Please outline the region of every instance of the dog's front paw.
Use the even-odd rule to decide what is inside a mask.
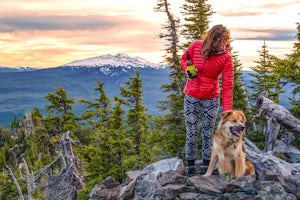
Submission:
[[[209,173],[206,173],[201,176],[208,177],[211,175]]]

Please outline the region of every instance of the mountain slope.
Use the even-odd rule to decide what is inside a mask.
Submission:
[[[134,76],[134,70],[139,69],[141,74],[141,78],[143,82],[143,98],[145,105],[148,109],[148,113],[154,115],[161,114],[157,107],[157,101],[165,99],[166,94],[162,92],[160,85],[169,82],[169,70],[163,66],[152,64],[139,58],[134,58],[121,54],[115,56],[109,55],[86,59],[79,61],[75,61],[56,68],[40,69],[32,71],[10,71],[0,72],[0,124],[10,123],[13,119],[14,113],[18,114],[18,117],[22,117],[27,109],[31,110],[35,107],[40,108],[45,113],[45,107],[48,103],[45,97],[49,92],[54,93],[54,88],[61,87],[66,90],[69,97],[74,99],[83,98],[90,100],[96,99],[98,94],[94,90],[97,86],[97,80],[106,83],[104,87],[107,94],[111,99],[115,96],[120,96],[120,86],[124,86],[129,77]],[[79,114],[85,109],[84,105],[77,103],[74,107],[74,111]],[[111,58],[111,62],[107,61]],[[120,66],[122,64],[125,66]]]

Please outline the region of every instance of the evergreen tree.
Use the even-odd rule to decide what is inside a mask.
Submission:
[[[47,110],[48,111],[50,115],[54,114],[68,114],[72,110],[72,106],[74,103],[74,101],[73,100],[68,98],[67,95],[66,91],[62,88],[61,87],[59,88],[55,88],[55,94],[51,93],[47,93],[49,94],[45,97],[51,104],[46,106]]]
[[[163,138],[163,147],[167,156],[182,156],[181,153],[185,143],[185,126],[183,108],[183,102],[184,96],[183,91],[186,80],[186,76],[182,71],[179,61],[180,59],[179,52],[182,48],[178,42],[178,36],[181,27],[180,22],[171,12],[170,6],[167,0],[158,0],[157,6],[154,11],[165,12],[168,18],[166,24],[161,28],[165,29],[167,34],[162,34],[159,36],[167,41],[166,55],[166,62],[170,69],[170,78],[171,82],[168,84],[163,84],[162,88],[164,92],[168,93],[167,100],[165,101],[161,101],[159,107],[163,110],[168,110],[169,114],[164,115],[157,119],[157,127],[160,131]],[[188,23],[184,24],[184,28],[181,33],[188,41],[188,43],[195,39],[199,39],[208,27],[208,16],[214,13],[210,10],[210,5],[206,4],[206,1],[185,1],[187,2],[183,7],[183,14],[187,16],[184,20]]]
[[[121,101],[128,107],[127,120],[127,129],[126,131],[129,138],[133,140],[134,146],[135,167],[138,168],[142,167],[148,160],[150,156],[148,154],[148,148],[152,148],[147,145],[145,140],[145,136],[149,133],[149,127],[148,123],[149,117],[146,113],[146,109],[144,105],[142,97],[143,93],[142,88],[142,81],[140,76],[140,72],[137,70],[134,77],[130,77],[125,83],[127,87],[120,87],[122,97]]]
[[[44,118],[39,108],[35,107],[35,109],[34,107],[31,113],[33,122],[35,129],[39,129],[39,127],[43,126],[43,123],[42,123],[44,119]]]
[[[77,118],[78,119],[76,115],[72,112],[74,101],[74,100],[67,97],[67,93],[64,89],[60,87],[61,88],[55,88],[55,93],[50,93],[45,97],[50,103],[51,104],[45,106],[48,112],[48,121],[53,128],[48,127],[54,132],[52,132],[54,135],[59,134],[59,135],[69,130],[74,130],[78,125],[76,122]]]
[[[244,86],[243,81],[242,64],[241,64],[239,59],[238,58],[238,53],[236,52],[231,52],[233,64],[234,66],[234,81],[233,100],[233,108],[236,109],[241,110],[244,112],[247,119],[247,127],[248,131],[246,132],[252,132],[255,128],[255,124],[253,120],[254,116],[251,115],[251,111],[250,103],[248,97],[248,91],[246,87]]]
[[[235,109],[239,109],[244,111],[247,117],[247,112],[249,107],[248,104],[247,97],[247,93],[246,89],[243,84],[242,79],[243,81],[242,66],[238,57],[238,53],[236,52],[231,52],[233,64],[234,66],[234,81],[233,100],[233,108]]]
[[[104,89],[104,83],[100,81],[97,81],[97,85],[98,85],[95,89],[95,91],[100,93],[100,94],[99,98],[97,98],[92,102],[85,99],[80,99],[79,101],[83,103],[87,104],[87,110],[84,111],[82,115],[83,115],[83,119],[85,119],[89,121],[89,123],[95,123],[95,120],[98,125],[107,121],[108,119],[109,114],[111,105],[110,99],[108,97]]]
[[[248,87],[253,91],[250,95],[250,100],[255,101],[258,96],[262,94],[262,92],[267,92],[268,94],[268,98],[269,98],[275,102],[279,103],[279,94],[283,92],[281,88],[280,82],[280,78],[278,74],[274,72],[275,66],[276,57],[269,54],[269,52],[265,43],[265,41],[262,47],[262,48],[259,52],[259,56],[260,56],[258,61],[254,62],[258,64],[254,67],[250,67],[253,71],[254,72],[249,74],[255,78],[255,79],[251,81],[251,85]]]
[[[31,118],[33,125],[33,130],[29,137],[28,136],[28,141],[30,141],[31,145],[30,143],[31,148],[30,153],[25,153],[25,158],[29,166],[34,168],[37,169],[41,169],[42,167],[50,162],[52,162],[53,156],[56,156],[56,154],[51,155],[52,149],[56,148],[54,143],[52,142],[51,141],[50,137],[52,136],[50,126],[51,125],[47,124],[48,120],[44,117],[39,109],[40,108],[33,108],[32,112],[31,113]],[[56,141],[56,138],[55,140],[52,141]]]
[[[179,34],[180,24],[180,20],[173,15],[171,11],[170,6],[167,0],[158,0],[157,6],[155,8],[155,12],[162,12],[166,13],[167,17],[167,21],[162,27],[166,33],[162,33],[158,36],[162,39],[165,39],[167,43],[165,50],[165,60],[170,70],[170,84],[162,84],[161,89],[167,93],[167,100],[161,101],[158,106],[162,111],[168,111],[168,113],[164,115],[157,118],[157,128],[161,134],[163,148],[166,154],[170,156],[175,156],[180,148],[180,147],[184,146],[185,140],[185,129],[183,109],[183,100],[184,96],[183,91],[186,79],[185,75],[182,71],[179,61],[179,52],[180,48],[178,40]]]
[[[87,105],[87,109],[83,112],[81,116],[81,121],[82,119],[86,130],[80,135],[77,136],[79,137],[81,142],[85,144],[90,144],[93,140],[97,140],[94,135],[90,134],[86,134],[87,131],[94,132],[98,129],[104,129],[109,128],[109,118],[111,110],[111,103],[104,89],[104,83],[100,81],[97,81],[97,87],[93,90],[95,90],[95,92],[99,93],[99,96],[92,101],[89,101],[80,97],[79,102],[83,103]],[[88,125],[90,126],[85,126]]]
[[[14,140],[12,136],[10,131],[8,130],[2,130],[4,129],[0,127],[0,168],[3,169],[5,168],[5,165],[7,165],[10,158],[9,157],[9,148],[12,148],[14,145]]]
[[[109,123],[111,108],[111,103],[109,98],[108,98],[104,89],[104,85],[101,81],[97,81],[97,87],[93,90],[100,94],[92,101],[90,101],[82,98],[78,101],[87,105],[87,109],[83,112],[81,116],[81,120],[88,123],[84,123],[85,129],[77,136],[83,146],[79,146],[77,149],[82,160],[86,162],[86,167],[87,175],[85,179],[87,188],[83,190],[80,193],[81,198],[85,198],[88,196],[88,192],[92,189],[94,185],[100,182],[105,178],[109,176],[112,176],[116,178],[115,175],[110,172],[109,171],[111,167],[112,161],[113,156],[112,155],[113,150],[109,141],[111,136],[110,135]]]
[[[0,186],[1,184],[0,191],[0,199],[17,199],[18,195],[17,190],[13,184],[8,173],[7,174],[6,166],[11,165],[15,163],[14,157],[15,158],[14,154],[11,152],[15,150],[14,149],[15,144],[14,141],[15,140],[11,134],[11,131],[7,130],[4,130],[1,126],[0,129],[0,167],[1,171],[0,176]]]
[[[292,106],[290,110],[292,114],[298,118],[300,118],[300,96],[299,98],[300,90],[300,85],[299,85],[295,87],[293,91],[292,97],[290,98],[290,102]]]
[[[292,97],[290,98],[290,102],[292,106],[290,110],[296,117],[300,118],[300,69],[300,22],[298,22],[297,24],[296,22],[297,28],[297,32],[296,36],[297,40],[294,44],[293,50],[291,54],[287,55],[287,58],[280,60],[279,58],[277,61],[277,67],[276,72],[282,77],[285,82],[284,84],[287,83],[292,82],[296,84],[296,86],[293,91]]]
[[[129,160],[130,156],[133,153],[129,150],[134,146],[133,141],[126,137],[126,133],[125,116],[124,118],[125,111],[121,107],[122,103],[120,99],[115,98],[115,103],[110,116],[109,122],[110,125],[109,130],[111,149],[113,150],[111,154],[111,165],[108,171],[114,178],[120,181],[124,181],[125,176],[125,172],[131,168],[134,162]]]
[[[275,102],[279,103],[279,94],[283,92],[281,88],[281,84],[279,75],[275,71],[277,57],[270,55],[265,42],[262,47],[263,48],[259,51],[259,60],[254,62],[257,63],[256,67],[250,67],[254,72],[249,74],[256,79],[250,81],[252,85],[248,86],[252,92],[249,98],[251,101],[251,103],[254,103],[259,95],[260,95],[264,92],[267,92],[269,98]],[[249,138],[251,140],[261,149],[265,148],[264,147],[264,138],[263,140],[264,135],[263,131],[266,124],[266,118],[259,118],[255,117],[257,114],[257,110],[253,106],[250,108],[251,114],[251,119],[253,118],[254,123],[259,127],[258,129],[253,131]]]
[[[185,17],[185,23],[183,24],[183,28],[181,32],[181,33],[187,41],[186,46],[185,44],[186,48],[190,43],[203,37],[204,36],[206,31],[208,30],[210,21],[209,19],[214,13],[212,9],[210,4],[207,3],[207,0],[185,0],[186,4],[183,4],[183,12],[182,12]]]
[[[75,133],[81,129],[77,121],[78,119],[77,115],[72,112],[74,101],[73,99],[68,98],[67,93],[64,89],[60,87],[61,88],[55,88],[55,93],[48,93],[45,98],[49,101],[50,105],[46,105],[46,110],[48,111],[47,116],[44,120],[44,128],[43,133],[45,134],[44,143],[45,148],[46,146],[46,151],[48,151],[50,155],[56,156],[59,143],[60,136],[70,130],[73,137]],[[76,139],[78,138],[73,138]]]
[[[126,134],[126,122],[125,111],[121,108],[122,103],[121,99],[115,97],[114,104],[111,109],[109,115],[107,123],[108,127],[102,126],[97,126],[97,129],[92,129],[87,132],[92,138],[89,142],[82,147],[80,152],[82,159],[86,162],[85,166],[87,172],[86,181],[87,188],[83,191],[81,191],[80,195],[82,199],[87,198],[94,185],[97,184],[107,177],[111,176],[118,181],[123,182],[125,178],[125,171],[131,170],[135,160],[131,159],[133,145],[132,141]]]

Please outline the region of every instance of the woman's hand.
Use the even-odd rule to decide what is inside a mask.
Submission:
[[[196,67],[193,65],[189,65],[188,67],[187,65],[186,73],[188,77],[188,78],[192,79],[197,77],[197,71],[198,71]]]

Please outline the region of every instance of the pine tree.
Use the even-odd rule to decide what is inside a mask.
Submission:
[[[171,82],[168,84],[163,84],[162,88],[164,92],[168,93],[167,100],[165,101],[161,101],[158,107],[162,110],[168,110],[170,114],[166,114],[157,119],[157,127],[160,131],[163,138],[166,138],[161,142],[165,142],[163,144],[166,156],[183,156],[181,153],[185,143],[185,126],[183,108],[183,102],[184,96],[183,91],[186,80],[186,76],[182,71],[179,61],[180,57],[179,53],[182,48],[179,44],[178,39],[180,31],[180,20],[173,15],[171,11],[170,6],[167,0],[158,0],[157,6],[154,11],[161,12],[165,12],[168,18],[168,22],[161,27],[166,30],[166,34],[160,34],[160,37],[167,41],[165,52],[166,52],[165,60],[170,69],[170,78]],[[199,39],[208,27],[208,16],[212,14],[210,7],[205,1],[185,1],[188,3],[183,6],[184,11],[183,12],[187,17],[184,19],[187,21],[181,34],[190,42],[195,39]]]
[[[104,89],[104,83],[100,81],[97,81],[97,86],[94,90],[98,96],[92,101],[87,100],[82,98],[79,99],[79,102],[84,104],[88,107],[81,115],[81,119],[85,127],[77,136],[83,146],[76,148],[79,155],[86,163],[85,169],[87,170],[86,182],[87,188],[83,191],[87,192],[92,189],[94,185],[98,183],[108,176],[116,177],[110,172],[109,172],[113,158],[109,141],[110,136],[109,123],[111,108],[111,103],[109,98],[108,98]]]
[[[67,97],[67,93],[64,89],[60,87],[61,88],[55,88],[55,93],[48,93],[45,98],[51,103],[45,106],[47,111],[48,111],[47,116],[44,120],[44,128],[43,132],[44,140],[44,145],[46,148],[45,152],[47,150],[51,156],[56,156],[58,148],[60,137],[68,131],[71,131],[71,134],[75,134],[80,129],[80,127],[77,121],[78,120],[78,116],[72,112],[73,108],[74,100]],[[73,135],[71,136],[77,136]]]
[[[210,19],[209,21],[210,16],[214,14],[210,4],[207,3],[207,0],[185,0],[186,3],[182,6],[184,11],[182,12],[185,17],[185,23],[183,24],[183,28],[181,32],[181,33],[187,41],[186,45],[184,46],[186,47],[192,42],[195,40],[200,39],[204,36],[209,27]]]
[[[277,61],[277,73],[282,77],[286,84],[287,83],[292,82],[296,84],[296,86],[293,91],[292,97],[289,99],[292,106],[290,110],[296,117],[300,118],[300,88],[300,22],[298,22],[297,24],[296,22],[297,28],[297,34],[296,36],[297,40],[294,44],[293,50],[291,54],[287,55],[287,58],[280,60],[279,58]]]
[[[35,107],[35,109],[34,107],[31,113],[33,122],[35,129],[39,129],[39,127],[43,126],[42,121],[43,123],[44,117],[41,112],[39,108]]]
[[[148,160],[150,156],[147,153],[147,149],[150,148],[145,140],[145,136],[146,136],[149,130],[149,124],[148,126],[149,117],[146,113],[146,108],[144,105],[142,97],[143,93],[142,86],[142,81],[140,76],[140,72],[136,69],[134,77],[130,77],[125,83],[127,87],[120,87],[122,97],[123,98],[119,100],[128,107],[127,118],[127,134],[129,138],[133,140],[134,146],[135,168],[139,168],[143,166]]]
[[[283,92],[281,88],[280,82],[280,78],[278,74],[274,72],[275,66],[276,57],[271,55],[267,49],[265,42],[264,43],[262,47],[262,48],[259,52],[259,56],[260,56],[258,61],[254,62],[258,64],[254,67],[250,67],[253,71],[254,72],[249,74],[255,78],[255,79],[251,81],[251,85],[248,87],[250,88],[252,92],[250,97],[250,101],[254,102],[258,96],[262,94],[262,92],[267,92],[268,94],[268,98],[269,98],[275,102],[279,102],[279,94]]]
[[[255,78],[255,79],[251,81],[251,85],[247,87],[249,87],[252,91],[249,98],[253,104],[256,100],[259,95],[262,95],[263,92],[267,92],[269,98],[275,102],[279,102],[279,94],[283,92],[281,88],[281,84],[279,75],[275,71],[276,65],[275,65],[277,58],[270,54],[264,41],[262,48],[259,52],[259,60],[254,62],[257,63],[256,67],[250,67],[254,72],[249,74]],[[266,118],[259,118],[255,117],[257,114],[257,110],[253,107],[250,108],[251,115],[251,119],[253,118],[254,123],[257,125],[258,129],[253,131],[249,138],[251,140],[261,149],[265,148],[264,147],[264,133],[266,122]]]
[[[91,124],[96,123],[96,127],[102,124],[103,123],[108,121],[108,118],[111,107],[111,103],[104,89],[104,83],[100,81],[97,81],[97,85],[98,85],[95,89],[95,91],[100,93],[99,98],[94,99],[94,101],[89,101],[85,99],[78,100],[82,103],[87,104],[87,110],[83,111],[82,118],[86,120]]]
[[[239,109],[244,111],[247,117],[247,112],[249,107],[248,104],[247,97],[247,93],[246,89],[243,84],[242,64],[241,64],[239,59],[238,57],[238,53],[236,52],[231,52],[233,64],[234,66],[234,81],[233,100],[233,108],[235,109]]]
[[[59,134],[59,135],[69,130],[74,130],[78,125],[76,122],[77,116],[72,112],[74,101],[74,100],[67,97],[67,93],[64,89],[60,87],[61,88],[55,88],[55,95],[54,93],[50,93],[45,97],[50,103],[51,104],[45,106],[48,112],[48,119],[52,127],[53,133],[54,135]]]
[[[89,131],[89,134],[92,135],[93,139],[81,149],[82,157],[86,160],[86,164],[87,175],[86,177],[87,187],[86,191],[90,191],[94,186],[96,184],[100,182],[107,177],[111,176],[115,179],[120,181],[120,182],[124,181],[125,175],[125,171],[131,170],[135,160],[130,159],[133,152],[133,143],[131,139],[126,134],[126,121],[125,112],[122,108],[122,99],[115,97],[114,102],[109,114],[108,120],[106,124],[107,126],[97,126],[97,129],[93,129]]]
[[[12,136],[10,131],[6,129],[5,131],[1,126],[0,128],[0,165],[1,169],[5,168],[5,165],[9,163],[6,162],[9,161],[9,148],[13,148],[14,144],[14,140],[15,140]]]
[[[236,52],[231,52],[233,64],[234,66],[234,81],[233,100],[233,108],[238,110],[242,110],[244,112],[247,119],[247,126],[248,132],[255,130],[255,124],[253,120],[254,116],[251,115],[251,110],[250,103],[248,97],[248,91],[243,82],[242,64],[241,64],[239,59],[238,58],[238,53]]]
[[[155,9],[156,12],[162,12],[166,13],[168,21],[162,26],[166,33],[162,33],[158,36],[162,39],[165,39],[167,43],[165,50],[165,60],[170,70],[170,84],[162,84],[161,88],[167,94],[167,100],[161,101],[158,106],[162,111],[168,111],[168,113],[164,115],[157,118],[157,127],[160,131],[162,139],[163,138],[162,143],[165,153],[171,156],[176,156],[177,152],[180,147],[184,146],[185,140],[185,128],[183,110],[183,100],[184,96],[183,91],[186,79],[185,75],[182,71],[179,61],[179,52],[180,48],[178,38],[180,26],[180,20],[173,15],[171,11],[169,3],[165,0],[159,0]]]
[[[11,181],[8,173],[6,173],[6,166],[12,164],[13,162],[11,159],[13,158],[12,153],[11,153],[13,149],[14,145],[14,140],[12,136],[10,131],[6,130],[4,130],[1,126],[0,128],[0,167],[1,171],[0,176],[0,186],[1,184],[0,191],[0,199],[17,199],[17,192]]]
[[[119,98],[115,98],[115,103],[113,108],[112,109],[109,121],[110,126],[109,129],[110,141],[112,152],[111,158],[112,158],[110,170],[109,168],[108,172],[111,173],[114,178],[120,181],[124,181],[125,176],[125,172],[130,169],[134,163],[133,162],[129,160],[130,156],[132,153],[130,150],[134,145],[132,141],[128,138],[126,137],[126,133],[125,116],[124,118],[125,111],[121,108],[122,102]]]
[[[51,93],[47,93],[49,94],[45,97],[51,104],[46,106],[47,110],[48,111],[50,115],[54,114],[67,114],[72,110],[72,106],[74,103],[74,101],[73,100],[68,98],[67,95],[66,91],[62,88],[61,87],[59,88],[55,88],[55,94]]]

